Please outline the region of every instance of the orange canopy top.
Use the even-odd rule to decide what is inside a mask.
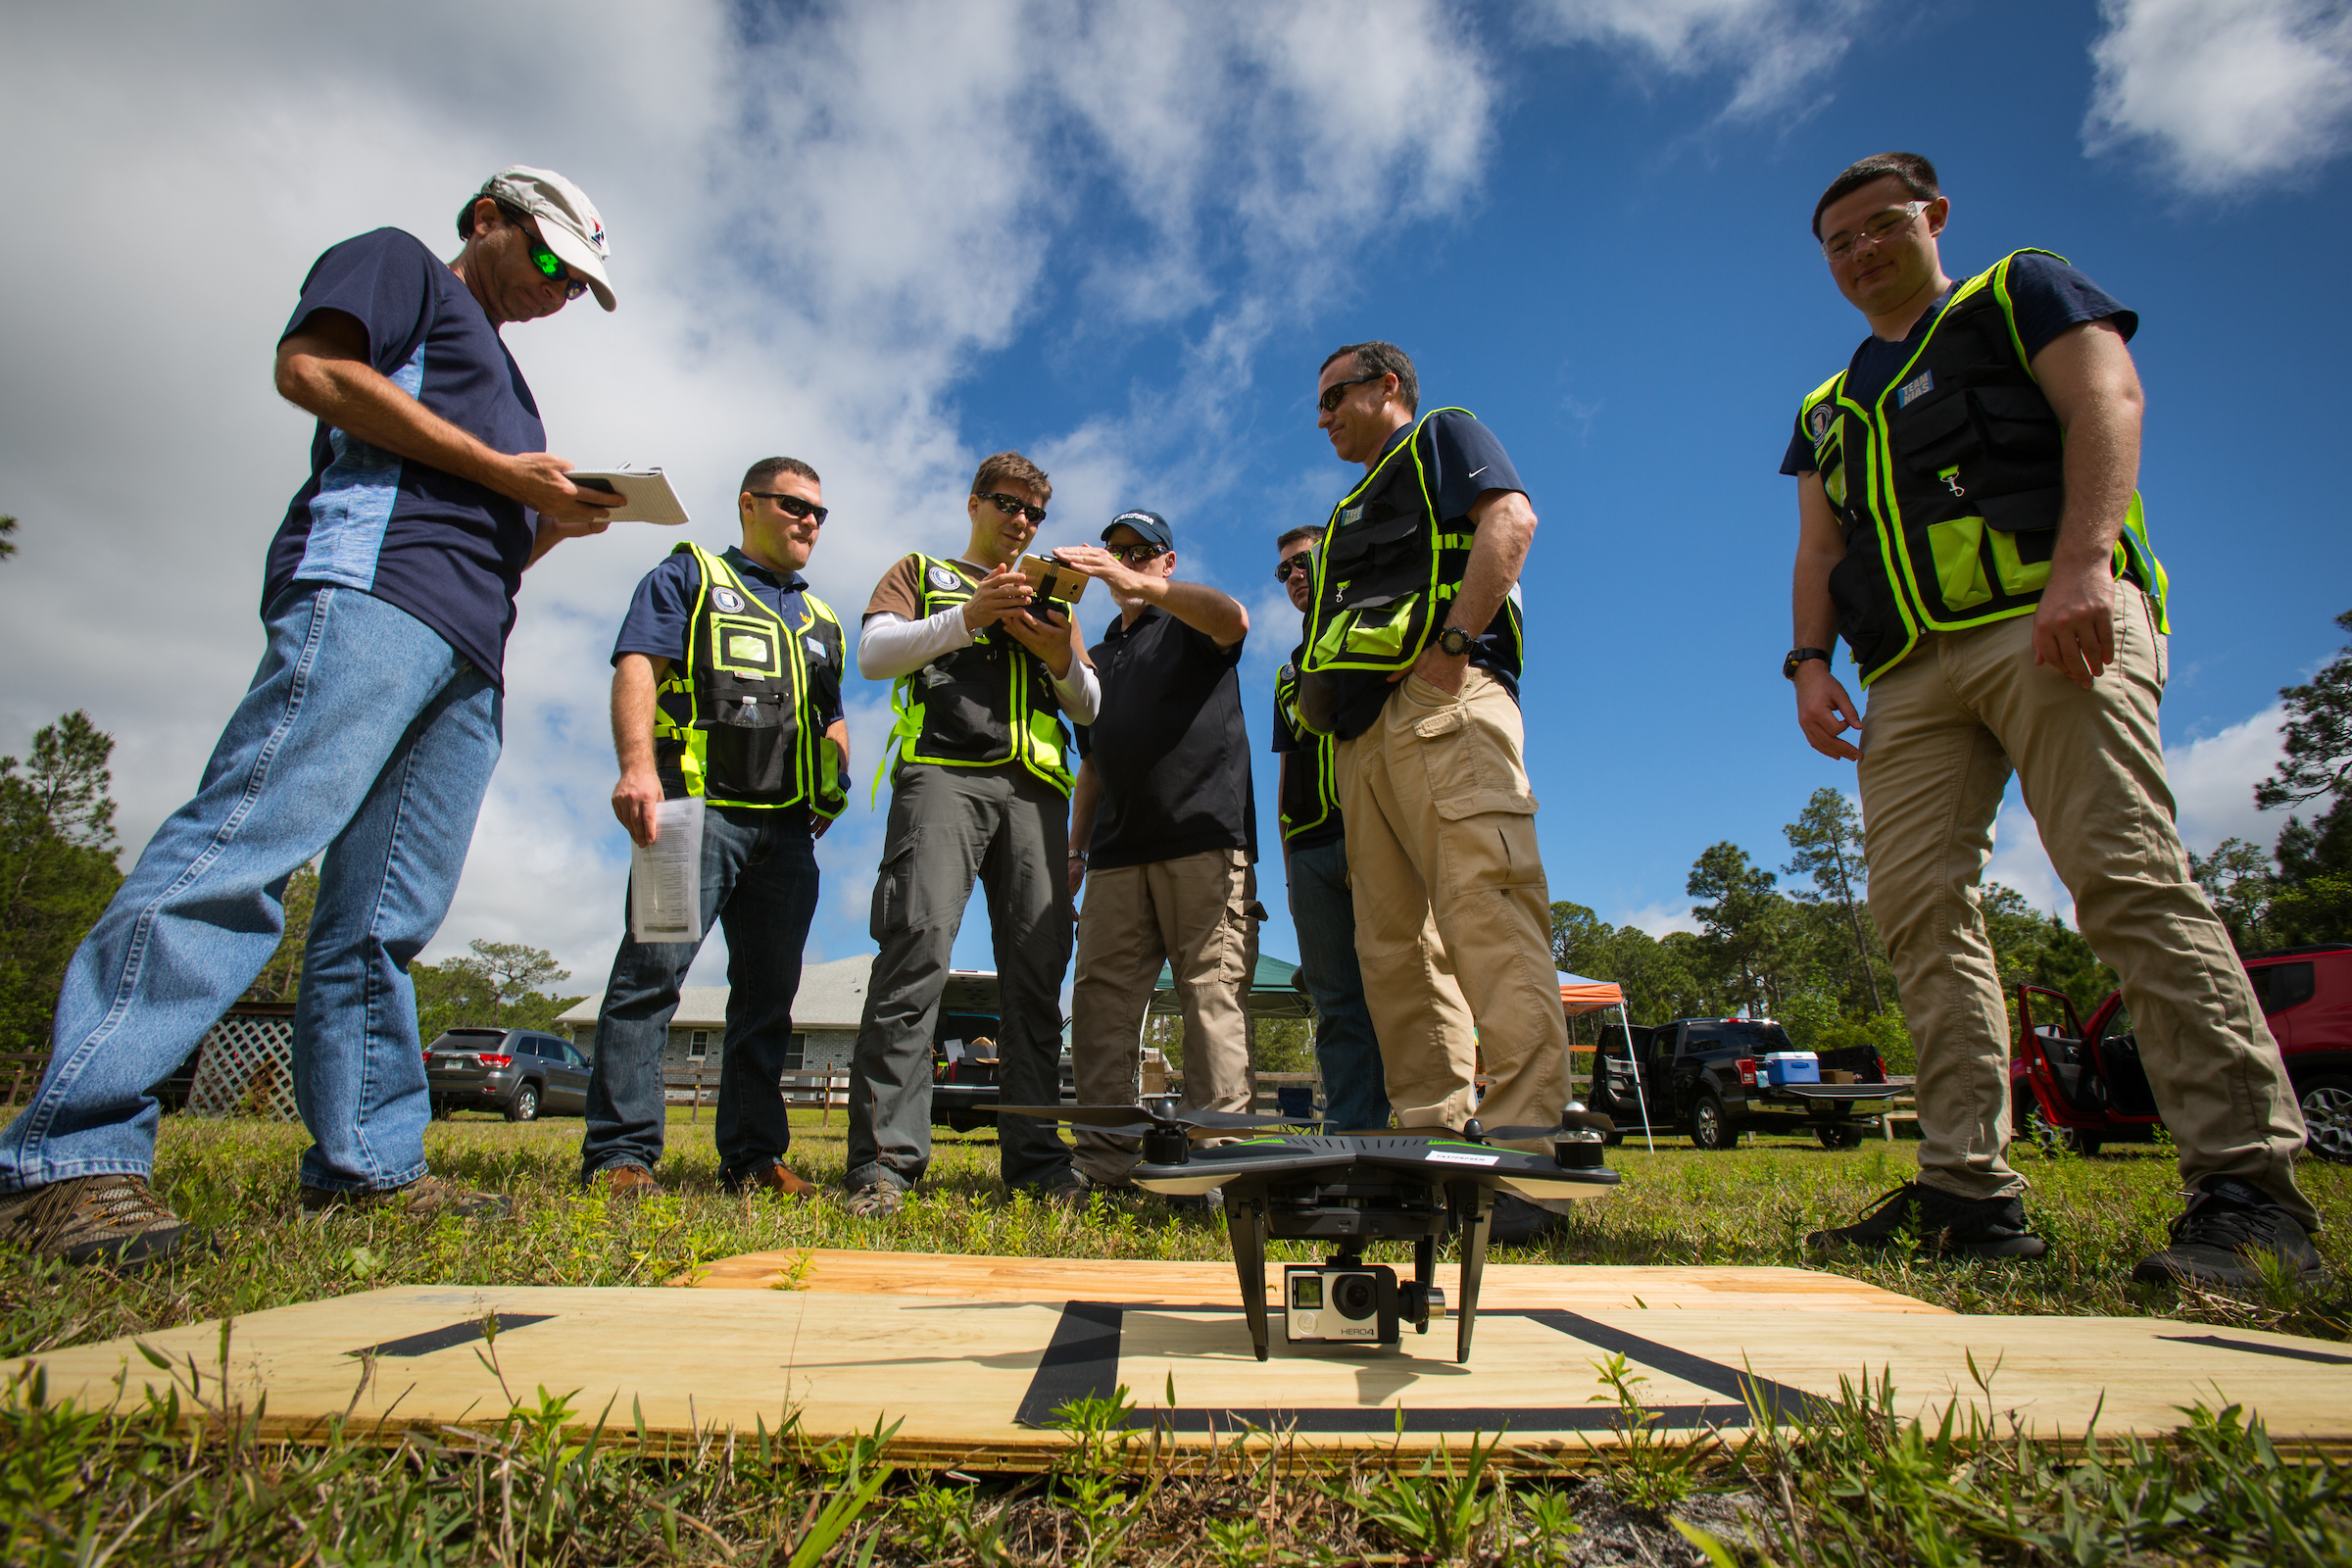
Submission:
[[[1593,980],[1564,972],[1557,972],[1563,1005],[1568,1014],[1575,1015],[1622,1004],[1624,1000],[1621,987],[1616,983]]]

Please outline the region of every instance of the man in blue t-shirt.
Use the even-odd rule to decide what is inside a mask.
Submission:
[[[1419,415],[1417,377],[1409,358],[1394,344],[1367,341],[1335,351],[1319,372],[1319,422],[1342,461],[1361,465],[1366,476],[1339,501],[1319,549],[1298,685],[1298,713],[1311,728],[1333,734],[1363,985],[1398,1124],[1459,1126],[1474,1111],[1487,1126],[1557,1127],[1565,1104],[1566,1021],[1551,957],[1548,894],[1539,852],[1517,695],[1523,645],[1516,584],[1538,520],[1507,454],[1486,425],[1461,409]],[[1496,1203],[1494,1240],[1530,1240],[1549,1217],[1508,1195]],[[1455,987],[1478,1023],[1476,1054],[1459,1026]],[[1482,1064],[1489,1084],[1482,1100],[1474,1084]],[[1450,956],[1453,987],[1437,965]]]
[[[1927,159],[1891,152],[1850,166],[1816,203],[1813,227],[1835,283],[1872,327],[1845,369],[1803,399],[1783,471],[1797,475],[1800,528],[1793,586],[1795,646],[1784,661],[1806,740],[1826,757],[1858,762],[1872,914],[1886,943],[1918,1059],[1919,1174],[1855,1224],[1811,1234],[1814,1250],[1882,1250],[1920,1236],[1935,1250],[1990,1258],[2042,1257],[2022,1201],[2025,1180],[2005,1162],[2012,1109],[2005,997],[1978,903],[1996,814],[2013,768],[2089,943],[2119,973],[2147,1079],[2177,1147],[2188,1201],[2166,1248],[2135,1267],[2136,1280],[2219,1288],[2261,1284],[2263,1253],[2290,1275],[2318,1273],[2317,1215],[2291,1171],[2305,1130],[2277,1047],[2226,931],[2194,879],[2175,826],[2157,717],[2167,662],[2166,576],[2151,548],[2136,488],[2142,394],[2128,347],[2138,318],[2056,256],[2023,250],[1959,282],[1943,273],[1937,243],[1952,210]],[[1831,670],[1831,643],[1843,634],[1870,697],[1866,718]]]
[[[660,1191],[653,1172],[665,1145],[662,1059],[682,983],[714,920],[727,932],[729,987],[714,1130],[722,1188],[805,1200],[816,1189],[782,1163],[791,1133],[780,1082],[792,1061],[792,1012],[820,884],[813,847],[847,800],[849,738],[842,708],[843,633],[837,618],[802,578],[827,514],[816,470],[797,458],[770,457],[751,466],[738,492],[741,544],[717,556],[681,545],[640,581],[614,645],[611,715],[620,774],[612,795],[613,810],[638,845],[655,845],[662,830],[656,814],[665,801],[701,799],[698,935],[688,940],[641,940],[631,924],[616,954],[600,1012],[582,1149],[583,1179],[627,1197]]]
[[[283,932],[282,893],[293,870],[324,854],[294,1025],[293,1088],[313,1144],[300,1162],[302,1209],[388,1205],[413,1213],[483,1213],[504,1200],[459,1191],[427,1174],[421,1137],[430,1110],[408,967],[446,914],[500,745],[503,655],[520,572],[564,538],[603,530],[618,496],[573,485],[565,461],[547,452],[536,405],[499,328],[552,315],[586,291],[612,310],[602,219],[579,188],[552,172],[516,167],[492,176],[457,215],[462,251],[446,264],[415,236],[387,227],[333,246],[315,263],[275,353],[279,393],[318,418],[310,468],[269,551],[262,606],[268,651],[206,767],[198,795],[164,822],[71,962],[56,1010],[52,1058],[32,1102],[0,1138],[0,1239],[69,1263],[140,1264],[174,1250],[187,1229],[149,1189],[159,1106],[144,1091],[178,1066],[268,961]]]

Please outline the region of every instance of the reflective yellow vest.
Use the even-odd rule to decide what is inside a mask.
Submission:
[[[978,632],[972,645],[943,655],[895,682],[893,742],[900,761],[962,767],[996,766],[1014,760],[1067,797],[1075,779],[1068,759],[1070,741],[1048,667],[1038,656],[993,625]],[[916,618],[926,618],[970,600],[976,583],[957,564],[919,554],[914,555],[922,597]],[[877,771],[874,789],[877,794],[882,770]]]
[[[1314,596],[1307,615],[1304,652],[1298,667],[1307,674],[1344,670],[1391,672],[1411,666],[1444,623],[1449,603],[1458,594],[1474,540],[1473,534],[1446,532],[1420,451],[1423,426],[1440,412],[1476,417],[1463,409],[1441,409],[1422,415],[1407,438],[1396,443],[1335,507],[1314,557]],[[1517,664],[1522,618],[1515,599],[1504,610]]]
[[[1844,395],[1845,370],[1805,396],[1798,415],[1828,499],[1839,519],[1847,553],[1830,576],[1839,623],[1866,685],[1904,659],[1924,632],[1956,630],[2031,613],[2046,585],[2064,499],[2062,427],[2033,374],[2017,330],[2007,280],[2010,267],[2020,251],[1957,286],[1916,350],[1868,409]],[[2147,538],[2140,498],[2133,494],[2112,568],[2149,593],[2160,629],[2167,630],[2167,576]]]
[[[1317,733],[1305,725],[1298,715],[1298,665],[1303,647],[1277,672],[1276,701],[1278,720],[1288,726],[1299,746],[1290,754],[1288,784],[1279,803],[1281,834],[1285,842],[1339,820],[1341,812],[1334,762],[1337,742],[1332,735]]]
[[[725,561],[686,541],[672,553],[691,552],[701,571],[684,661],[673,662],[658,688],[654,725],[657,765],[667,791],[702,797],[711,805],[778,809],[805,804],[829,820],[847,805],[837,750],[810,721],[811,677],[828,667],[837,683],[844,665],[845,637],[835,613],[811,592],[800,591],[806,618],[793,627],[755,595]]]

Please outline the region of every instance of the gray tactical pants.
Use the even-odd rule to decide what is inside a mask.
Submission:
[[[848,1181],[852,1190],[880,1182],[910,1188],[923,1176],[931,1154],[932,1044],[953,948],[976,878],[985,889],[1002,999],[999,1082],[1004,1104],[1059,1104],[1060,989],[1071,952],[1072,922],[1066,885],[1069,806],[1063,794],[1017,764],[979,769],[906,762],[898,769],[872,906],[871,934],[879,945],[855,1054],[849,1111]],[[1051,1188],[1071,1182],[1071,1152],[1051,1123],[1004,1117],[999,1124],[1001,1173],[1007,1187]]]

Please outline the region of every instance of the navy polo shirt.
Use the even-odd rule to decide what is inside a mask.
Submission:
[[[673,551],[640,580],[616,638],[612,662],[631,653],[683,664],[688,655],[692,613],[701,584],[701,568],[690,551]],[[803,596],[808,585],[798,573],[778,574],[732,546],[720,556],[757,598],[794,629],[804,628],[812,617]],[[812,667],[808,702],[817,729],[826,728],[843,716],[839,673],[828,664]]]
[[[383,600],[419,619],[503,688],[503,654],[521,573],[529,562],[538,516],[520,504],[482,486],[363,442],[320,421],[313,439],[310,477],[294,497],[268,554],[263,609],[295,581],[351,587]],[[494,326],[464,282],[420,239],[385,227],[333,246],[314,263],[281,342],[321,310],[340,311],[364,325],[370,366],[432,413],[504,454],[545,451],[544,430],[530,389]]]
[[[1091,868],[1100,870],[1161,861],[1213,850],[1239,848],[1256,860],[1254,795],[1238,672],[1244,642],[1221,651],[1210,636],[1149,605],[1132,625],[1116,617],[1090,653],[1102,686],[1097,721],[1075,729],[1079,754],[1094,763],[1102,785],[1089,851]]]

